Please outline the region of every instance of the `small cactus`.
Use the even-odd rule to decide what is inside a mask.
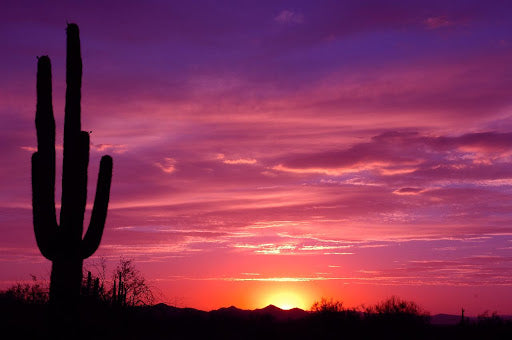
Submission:
[[[55,124],[52,103],[51,64],[48,56],[38,57],[37,82],[37,108],[36,112],[37,150],[32,157],[32,197],[34,230],[37,244],[43,256],[52,261],[50,289],[50,303],[62,311],[73,309],[78,305],[82,280],[82,272],[83,260],[92,255],[99,248],[107,214],[112,172],[112,158],[104,155],[101,160],[95,199],[88,230],[82,238],[87,191],[87,169],[89,161],[89,133],[81,130],[80,106],[81,96],[82,64],[80,50],[79,29],[76,24],[68,24],[67,31],[66,94],[61,208],[60,215],[60,226],[57,222],[55,203]]]
[[[100,295],[100,289],[99,282],[99,278],[95,278],[94,283],[93,290],[92,294],[95,299],[99,299]]]
[[[89,294],[90,296],[91,289],[92,275],[90,271],[88,271],[87,280],[84,295],[88,296]]]
[[[117,294],[116,285],[116,281],[114,278],[112,293],[112,304],[115,305],[117,300],[117,297],[116,292]]]
[[[115,277],[114,279],[112,295],[112,303],[114,306],[118,306],[122,307],[126,306],[127,291],[126,286],[122,279],[122,273],[119,273],[117,283]]]

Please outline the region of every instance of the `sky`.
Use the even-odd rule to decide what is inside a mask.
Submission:
[[[32,224],[30,158],[35,149],[36,56],[49,55],[52,61],[54,110],[57,130],[57,162],[56,197],[60,197],[65,76],[65,23],[76,22],[80,28],[83,61],[82,128],[91,132],[87,223],[94,194],[100,157],[107,153],[115,159],[108,217],[100,249],[84,265],[93,269],[102,257],[112,269],[120,258],[131,259],[159,294],[161,302],[207,310],[233,305],[243,308],[260,308],[272,303],[284,308],[296,306],[306,309],[322,297],[342,300],[346,306],[370,305],[394,295],[416,302],[431,313],[480,314],[487,310],[512,315],[512,3],[505,1],[143,1],[33,1],[2,1],[0,5],[0,127],[0,158],[0,288],[30,279],[30,273],[48,279],[51,265],[37,250]]]

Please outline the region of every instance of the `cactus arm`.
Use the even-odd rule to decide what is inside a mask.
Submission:
[[[70,24],[67,28],[66,88],[66,95],[65,112],[63,170],[62,183],[61,226],[66,234],[74,241],[79,241],[82,236],[83,210],[81,207],[81,202],[85,201],[82,188],[81,190],[83,177],[83,161],[80,160],[82,147],[81,144],[81,125],[80,121],[81,111],[80,107],[81,95],[82,67],[82,62],[80,54],[80,44],[78,26],[74,24]]]
[[[38,197],[38,201],[43,205],[39,207],[44,211],[44,215],[47,219],[42,223],[50,225],[56,225],[55,198],[55,122],[53,114],[52,99],[51,68],[50,60],[47,56],[43,56],[38,59],[37,82],[37,102],[36,117],[35,121],[37,134],[37,146],[38,148],[36,165],[39,169],[38,174],[38,182],[39,186],[37,191]]]
[[[39,249],[44,257],[50,260],[54,260],[56,257],[56,249],[57,225],[55,221],[55,211],[53,208],[53,216],[51,216],[51,209],[45,209],[45,201],[40,190],[41,186],[41,169],[39,159],[39,153],[35,152],[32,156],[32,186],[33,192],[32,196],[33,210],[33,223],[36,240]]]
[[[106,220],[109,199],[113,164],[111,156],[103,156],[101,160],[99,172],[95,199],[89,226],[81,245],[81,255],[83,259],[87,258],[95,252],[99,246]]]
[[[36,87],[37,91],[36,117],[35,120],[37,136],[38,151],[43,153],[44,157],[49,161],[52,153],[55,158],[55,122],[53,114],[52,97],[51,63],[48,56],[42,56],[38,58],[37,73],[37,83]]]
[[[33,222],[36,241],[41,252],[45,257],[51,260],[55,257],[56,250],[55,243],[57,232],[57,228],[55,204],[55,122],[53,114],[52,99],[51,68],[51,64],[50,60],[47,56],[43,56],[38,59],[37,74],[37,103],[35,124],[37,133],[37,141],[38,151],[32,155],[32,180]]]

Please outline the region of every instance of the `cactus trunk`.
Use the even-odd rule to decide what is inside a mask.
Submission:
[[[51,68],[50,59],[46,56],[40,57],[38,62],[36,123],[38,150],[32,155],[32,189],[34,230],[38,246],[43,256],[52,261],[52,267],[50,289],[50,303],[63,312],[73,312],[78,305],[81,287],[83,260],[93,254],[99,246],[103,232],[107,213],[112,172],[112,158],[104,155],[101,160],[96,193],[90,223],[86,233],[82,239],[84,216],[87,194],[87,169],[89,161],[89,132],[81,131],[80,116],[81,82],[82,76],[82,62],[80,52],[79,30],[77,24],[69,24],[67,28],[66,100],[65,111],[64,147],[60,225],[57,224],[55,204],[55,125],[52,102]]]
[[[57,260],[53,261],[52,268],[50,286],[50,301],[65,309],[71,309],[70,312],[74,312],[79,300],[82,280],[82,259],[64,259],[62,260]]]

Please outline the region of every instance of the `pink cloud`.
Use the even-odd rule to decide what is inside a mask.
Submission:
[[[172,173],[177,169],[175,168],[176,160],[174,159],[169,157],[165,157],[162,162],[156,162],[155,165],[156,166],[160,168],[163,172],[168,173]]]
[[[300,13],[288,10],[282,10],[274,19],[275,21],[279,23],[290,24],[299,24],[303,23],[304,19],[304,16]]]
[[[218,154],[217,157],[217,159],[221,160],[223,163],[232,165],[243,164],[247,165],[256,164],[257,162],[257,160],[252,158],[246,158],[230,159],[226,159],[224,154]]]
[[[435,136],[423,136],[416,132],[387,132],[373,137],[370,142],[355,144],[344,150],[323,152],[306,155],[289,155],[283,160],[278,160],[278,165],[273,169],[301,173],[322,173],[334,176],[339,176],[344,174],[369,170],[378,170],[381,175],[402,175],[403,179],[410,177],[417,181],[419,175],[424,177],[435,173],[437,178],[449,176],[456,178],[462,178],[484,176],[498,179],[502,176],[509,176],[501,171],[508,172],[507,167],[503,162],[507,162],[512,150],[512,134],[498,132],[470,133],[455,137]],[[491,174],[488,169],[495,169]],[[478,161],[485,158],[486,162]],[[442,171],[447,175],[441,176]]]
[[[422,192],[423,190],[422,188],[418,188],[404,187],[405,188],[401,188],[394,191],[395,194],[402,195],[416,195]]]
[[[429,29],[436,29],[444,27],[452,26],[454,22],[449,21],[445,16],[439,16],[435,17],[430,17],[424,20],[423,22],[425,26]]]
[[[104,144],[91,144],[92,149],[98,152],[111,152],[115,154],[119,154],[123,153],[127,151],[127,145],[121,144],[108,144],[102,143]]]

